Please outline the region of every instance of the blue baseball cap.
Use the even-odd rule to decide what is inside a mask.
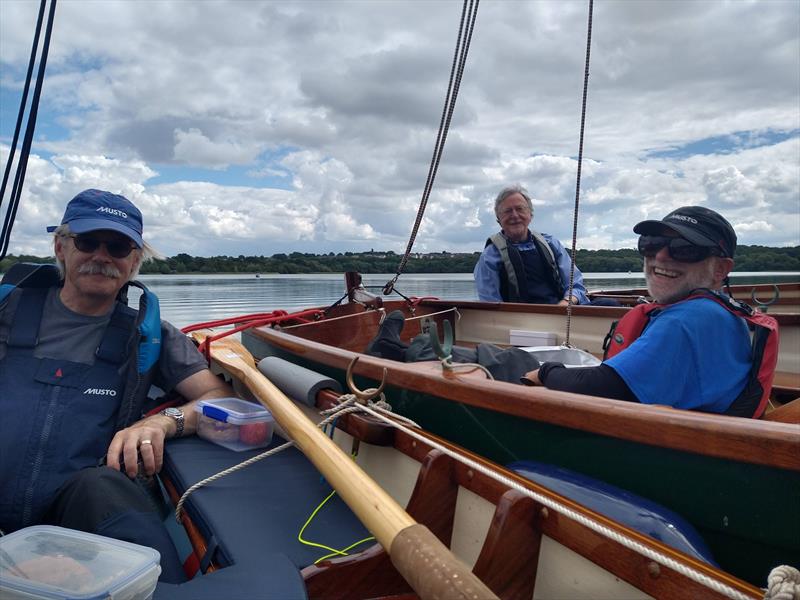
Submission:
[[[105,191],[94,189],[88,189],[75,196],[67,205],[61,224],[68,224],[71,232],[78,234],[99,230],[111,230],[122,234],[130,238],[140,249],[143,245],[142,233],[143,225],[141,212],[125,197]],[[48,226],[47,231],[52,233],[58,226]]]

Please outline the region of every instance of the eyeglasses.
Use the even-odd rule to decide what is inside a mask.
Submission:
[[[643,235],[639,237],[638,246],[638,250],[641,255],[652,259],[662,248],[667,247],[669,255],[673,260],[684,263],[695,263],[704,260],[710,256],[722,256],[722,251],[719,247],[698,246],[683,238],[677,237]]]
[[[501,211],[500,212],[500,216],[505,217],[511,216],[514,212],[515,213],[523,215],[526,215],[530,213],[530,209],[524,205],[516,206],[509,207]]]
[[[135,247],[130,242],[122,240],[101,240],[86,234],[81,234],[77,235],[69,235],[73,240],[75,247],[80,251],[86,253],[94,253],[103,244],[106,248],[108,254],[114,258],[120,259],[128,257]]]

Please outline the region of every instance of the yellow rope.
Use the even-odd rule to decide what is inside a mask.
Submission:
[[[298,534],[298,541],[303,544],[323,549],[329,551],[329,553],[316,560],[314,565],[328,558],[336,556],[347,556],[349,551],[355,547],[366,542],[375,540],[373,535],[358,541],[343,549],[339,550],[330,547],[324,544],[319,543],[303,539],[303,533],[318,513],[331,498],[336,494],[335,488],[313,511],[304,524]]]

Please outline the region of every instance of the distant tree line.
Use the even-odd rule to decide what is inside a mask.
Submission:
[[[162,260],[153,261],[143,265],[140,272],[149,274],[212,273],[277,273],[286,274],[359,272],[366,274],[395,272],[401,256],[392,251],[381,252],[371,251],[319,254],[294,252],[269,256],[235,256],[194,257],[184,253]],[[800,246],[779,248],[754,245],[736,247],[736,271],[800,271]],[[636,272],[642,270],[642,258],[635,249],[613,250],[577,250],[576,265],[584,272]],[[414,254],[408,261],[405,273],[471,273],[480,253],[442,253]],[[5,272],[16,262],[53,263],[53,258],[11,255],[0,261],[0,273]]]

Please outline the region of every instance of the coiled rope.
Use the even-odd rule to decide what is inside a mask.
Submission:
[[[572,309],[572,294],[574,283],[574,278],[576,254],[577,232],[579,208],[581,175],[584,140],[585,121],[587,101],[592,26],[593,0],[589,0],[585,63],[579,142],[579,149],[577,163],[577,168],[575,201],[573,217],[573,230],[571,252],[571,259],[569,285],[565,339],[564,345],[569,346]]]
[[[460,86],[463,71],[466,63],[479,4],[479,0],[464,0],[457,39],[445,101],[430,166],[413,228],[404,254],[399,264],[395,276],[384,286],[383,294],[388,295],[392,293],[395,284],[405,268],[418,232],[433,185],[443,151]]]

